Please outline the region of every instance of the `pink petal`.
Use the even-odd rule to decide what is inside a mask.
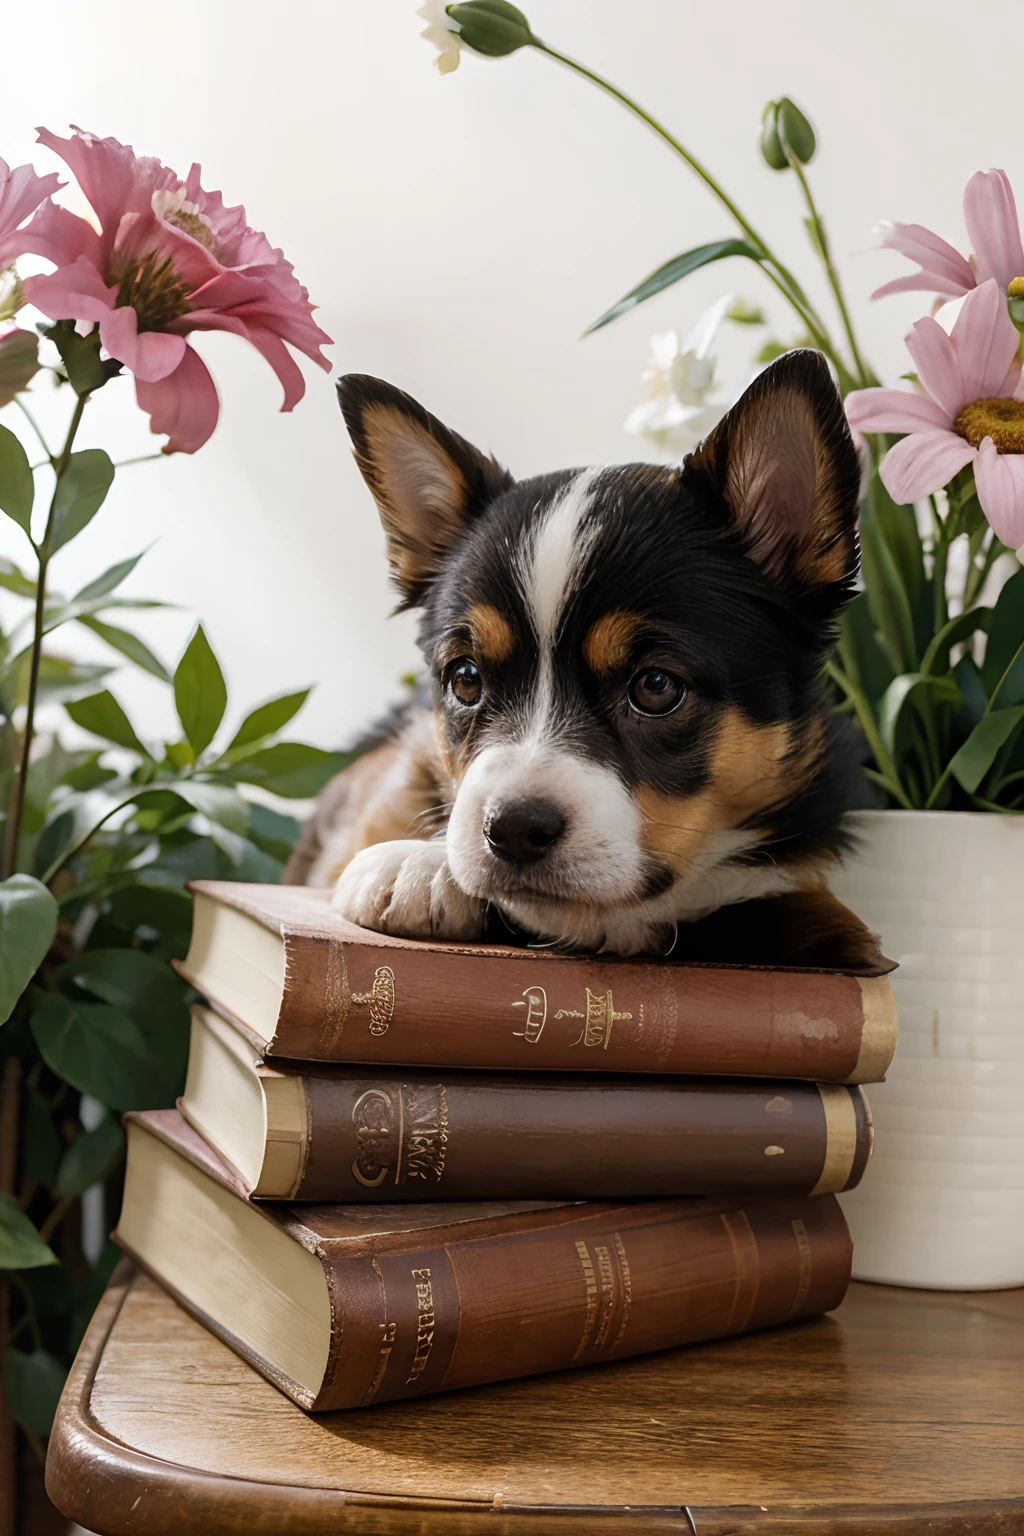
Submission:
[[[981,443],[974,469],[975,482],[980,504],[997,537],[1011,549],[1018,550],[1024,543],[1024,454],[999,454],[991,438],[987,437]]]
[[[46,202],[20,234],[22,252],[39,255],[59,265],[74,263],[80,257],[84,257],[99,269],[104,264],[103,247],[98,233],[86,220],[51,202]]]
[[[154,190],[177,189],[182,184],[176,174],[152,157],[136,157],[132,148],[112,138],[100,139],[75,127],[70,139],[61,139],[47,129],[38,128],[37,139],[61,157],[73,172],[84,194],[97,215],[107,250],[111,246],[120,220],[125,213],[149,211]]]
[[[852,392],[844,401],[850,426],[862,432],[908,433],[935,428],[947,428],[950,423],[949,415],[930,397],[914,391],[899,389],[871,388]]]
[[[194,290],[205,284],[221,270],[219,263],[199,242],[148,211],[126,214],[117,225],[114,248],[119,257],[131,262],[151,254],[155,255],[158,263],[168,259],[172,262],[176,276],[187,290]]]
[[[965,189],[963,204],[964,218],[976,258],[979,282],[993,278],[1004,290],[1014,277],[1024,276],[1024,259],[1016,207],[1011,185],[1004,171],[995,169],[986,172],[978,172],[970,178]]]
[[[136,378],[136,395],[139,406],[150,415],[151,429],[154,433],[168,435],[169,440],[164,451],[193,453],[203,446],[215,430],[219,413],[219,401],[214,383],[204,364],[192,348],[187,346],[177,370],[155,384]]]
[[[947,413],[947,425],[951,423],[969,397],[965,393],[957,355],[950,338],[936,320],[929,316],[917,321],[905,339],[922,385]]]
[[[954,287],[944,279],[942,275],[933,271],[923,269],[918,273],[891,281],[874,290],[870,296],[872,300],[893,294],[916,291],[925,291],[951,298],[959,297],[969,290],[961,285]]]
[[[23,283],[26,298],[52,320],[65,319],[97,321],[113,309],[117,294],[117,287],[107,287],[96,267],[83,256],[70,265],[61,267],[54,273],[26,278]]]
[[[182,337],[153,331],[138,333],[136,312],[129,306],[121,306],[105,313],[100,322],[100,338],[108,353],[141,380],[148,383],[158,382],[174,372],[182,360],[187,345]]]
[[[9,171],[6,162],[0,162],[0,243],[7,250],[16,244],[16,230],[35,210],[63,184],[56,172],[42,177],[38,176],[32,166],[26,164]],[[4,264],[20,255],[20,250],[4,256]]]
[[[964,390],[964,402],[995,396],[1000,390],[1016,358],[1019,344],[1019,334],[1009,317],[1004,292],[992,278],[981,284],[965,298],[952,330],[950,340],[958,362]]]
[[[967,441],[951,431],[929,430],[908,435],[891,448],[880,466],[880,478],[894,500],[901,505],[913,502],[940,489],[961,469],[976,457],[977,451]]]
[[[257,326],[249,326],[249,339],[274,370],[284,389],[284,398],[281,411],[291,411],[302,398],[305,392],[305,382],[300,369],[280,338],[270,331]]]
[[[906,286],[896,290],[891,284],[878,292],[909,291],[910,284],[955,297],[975,287],[975,277],[969,262],[937,234],[918,224],[886,223],[879,226],[883,247],[894,249],[924,269],[911,278],[899,280]]]

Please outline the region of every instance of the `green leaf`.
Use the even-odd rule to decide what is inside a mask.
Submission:
[[[838,648],[844,670],[862,689],[872,704],[877,704],[893,680],[894,674],[890,660],[880,642],[866,592],[862,591],[852,600],[844,611]]]
[[[151,1056],[160,1071],[163,1083],[173,1090],[163,1101],[171,1103],[183,1084],[189,1032],[188,999],[191,991],[165,961],[137,949],[91,950],[60,968],[56,974],[61,985],[72,984],[127,1014],[141,1032]]]
[[[183,957],[187,950],[191,936],[192,906],[191,898],[182,890],[166,886],[132,884],[113,891],[105,905],[109,921],[133,938],[148,939],[147,949],[154,933],[159,935],[156,950],[161,958]]]
[[[228,747],[225,755],[232,755],[241,749],[257,743],[281,730],[300,710],[308,697],[311,690],[307,688],[269,701],[253,710],[243,721]]]
[[[50,948],[57,931],[58,910],[56,901],[43,884],[27,874],[15,874],[0,884],[0,1023],[5,1022]]]
[[[120,368],[120,364],[106,364],[100,357],[100,337],[97,329],[84,336],[79,335],[72,321],[59,321],[44,332],[55,345],[62,359],[69,382],[77,395],[84,396],[100,388]]]
[[[584,334],[589,334],[603,327],[638,305],[707,265],[731,257],[745,257],[759,263],[763,254],[747,241],[737,238],[728,238],[694,248],[672,259],[654,271],[588,327]]]
[[[201,624],[193,636],[174,674],[174,690],[176,709],[187,739],[198,757],[210,743],[223,717],[227,702],[227,692],[222,672]]]
[[[279,812],[261,804],[250,804],[251,839],[260,849],[282,864],[286,863],[301,833],[301,824],[296,818]]]
[[[992,610],[987,607],[979,607],[957,616],[944,625],[929,643],[922,660],[920,672],[931,675],[948,670],[952,647],[968,639],[979,630],[988,631]]]
[[[122,628],[108,624],[94,617],[81,617],[79,622],[104,641],[109,646],[126,657],[140,668],[164,682],[170,682],[170,675],[163,664],[139,637]]]
[[[23,1103],[22,1156],[25,1174],[48,1189],[52,1187],[62,1150],[62,1142],[54,1125],[49,1107],[40,1093],[29,1085],[25,1091]]]
[[[100,664],[71,662],[61,658],[45,655],[41,658],[37,696],[37,701],[51,703],[64,703],[87,696],[95,691],[97,685],[110,675],[114,668]]]
[[[249,832],[249,807],[236,790],[226,785],[194,780],[178,780],[167,786],[188,804],[207,817],[209,821],[244,838]]]
[[[950,772],[967,792],[973,794],[978,788],[991,767],[999,750],[1024,721],[1024,704],[1011,708],[993,711],[983,717],[951,761]]]
[[[66,703],[65,708],[70,718],[85,730],[148,757],[149,753],[137,736],[121,705],[107,689],[86,698]]]
[[[68,1370],[43,1348],[27,1353],[12,1347],[7,1353],[4,1365],[4,1390],[12,1415],[21,1426],[34,1434],[45,1438],[49,1435]]]
[[[36,592],[36,584],[12,560],[5,558],[0,558],[0,587],[26,599],[34,599]]]
[[[889,494],[876,470],[873,474],[869,493],[872,514],[891,552],[911,609],[915,609],[925,582],[924,554],[914,507],[910,505],[898,505]]]
[[[107,1116],[93,1130],[80,1133],[66,1150],[61,1160],[56,1182],[56,1194],[77,1196],[107,1176],[121,1157],[125,1140],[124,1133],[119,1123]]]
[[[88,602],[108,594],[115,590],[136,567],[148,550],[145,550],[134,556],[113,565],[74,595],[74,603]]]
[[[163,1106],[173,1102],[173,1085],[169,1084],[138,1025],[123,1009],[103,1004],[85,1003],[52,994],[41,994],[36,998],[31,1019],[32,1032],[42,1055],[50,1069],[82,1092],[90,1094],[109,1108],[120,1111]]]
[[[984,659],[981,670],[986,693],[990,696],[1024,640],[1024,569],[1015,572],[1004,584],[993,607]]]
[[[331,778],[354,760],[354,753],[330,752],[305,744],[287,742],[275,744],[248,755],[232,766],[223,776],[231,781],[253,784],[283,798],[310,798],[316,795]]]
[[[107,453],[100,449],[87,449],[72,454],[55,490],[52,527],[50,541],[50,552],[54,553],[69,542],[88,525],[104,501],[114,479],[114,467]]]
[[[0,425],[0,508],[31,537],[31,517],[34,499],[34,482],[27,455],[19,439],[6,427]]]
[[[59,1263],[52,1251],[41,1239],[34,1225],[7,1193],[0,1193],[0,1270],[17,1270],[37,1268]]]
[[[879,711],[880,731],[888,750],[894,755],[898,753],[897,731],[905,708],[909,705],[920,706],[928,700],[959,706],[960,696],[954,679],[948,673],[933,677],[918,673],[900,675],[890,685],[882,699]]]
[[[861,519],[862,562],[866,589],[871,610],[896,675],[917,670],[917,652],[912,610],[893,552],[883,533],[878,520],[871,512],[865,511]]]
[[[86,758],[63,776],[63,782],[76,793],[86,793],[103,785],[118,777],[116,770],[102,766],[100,759],[102,754],[98,752],[86,754]]]
[[[960,692],[962,704],[957,726],[967,736],[985,714],[988,703],[980,672],[971,653],[965,653],[958,662],[952,672]]]

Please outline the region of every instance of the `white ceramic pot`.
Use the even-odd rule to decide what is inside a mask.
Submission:
[[[1024,818],[981,813],[885,811],[862,814],[860,850],[832,881],[833,891],[881,936],[883,949],[900,967],[892,978],[899,1016],[899,1044],[885,1083],[867,1088],[875,1123],[875,1149],[861,1186],[841,1198],[854,1240],[854,1274],[861,1279],[913,1286],[961,1290],[1024,1286]]]

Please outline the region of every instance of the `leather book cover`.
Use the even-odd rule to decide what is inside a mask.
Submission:
[[[315,1411],[352,1408],[634,1355],[774,1325],[831,1310],[841,1302],[849,1283],[853,1244],[834,1195],[810,1197],[739,1198],[534,1205],[523,1203],[427,1207],[251,1206],[320,1259],[326,1273],[332,1319],[327,1368],[315,1395],[245,1350],[222,1323],[199,1317],[305,1408]],[[128,1116],[239,1195],[236,1182],[174,1110]]]
[[[881,1081],[896,1047],[896,1011],[887,976],[559,954],[549,950],[402,940],[353,926],[329,909],[330,892],[307,888],[199,880],[189,885],[195,895],[231,906],[282,937],[285,948],[285,988],[268,1056],[374,1064],[508,1070],[643,1072],[790,1078],[827,1082]],[[181,973],[194,982],[187,959]]]

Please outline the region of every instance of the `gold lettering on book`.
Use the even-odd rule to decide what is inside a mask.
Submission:
[[[397,1324],[392,1322],[386,1322],[378,1325],[381,1335],[381,1345],[375,1370],[370,1386],[360,1405],[365,1406],[370,1403],[378,1391],[384,1376],[397,1333]]]
[[[393,1017],[396,991],[394,973],[387,965],[376,968],[372,987],[368,993],[352,993],[351,1004],[355,1007],[368,1006],[369,1014],[369,1033],[378,1038],[386,1033]]]
[[[797,1289],[789,1316],[793,1317],[801,1310],[807,1298],[812,1278],[812,1255],[810,1241],[803,1220],[798,1218],[791,1221],[792,1229],[797,1242],[799,1257],[799,1267]]]
[[[381,1088],[367,1089],[357,1100],[351,1113],[357,1140],[357,1151],[351,1167],[352,1175],[363,1187],[376,1188],[392,1174],[395,1184],[418,1178],[439,1184],[444,1171],[448,1137],[446,1091],[444,1085],[428,1085],[418,1088],[399,1085],[390,1093]]]
[[[606,1342],[610,1326],[615,1300],[615,1287],[612,1261],[608,1247],[604,1245],[597,1245],[594,1250],[597,1261],[600,1290],[600,1319],[593,1343],[595,1348],[601,1349]]]
[[[607,1049],[614,1024],[621,1020],[633,1020],[633,1012],[615,1010],[612,991],[597,995],[586,987],[586,1011],[563,1009],[556,1010],[555,1019],[570,1018],[584,1020],[583,1029],[572,1045],[583,1043],[587,1047],[597,1047]],[[640,1011],[640,1023],[643,1018],[642,1005]]]
[[[613,1235],[623,1291],[623,1310],[618,1330],[611,1347],[613,1351],[624,1336],[632,1302],[631,1274],[628,1260],[623,1242],[619,1233],[615,1231]]]
[[[406,1385],[413,1384],[426,1368],[434,1341],[435,1317],[430,1267],[411,1269],[411,1276],[415,1284],[417,1310],[416,1346]]]
[[[598,1298],[598,1288],[593,1261],[585,1242],[577,1239],[575,1247],[581,1263],[584,1278],[586,1294],[586,1316],[580,1340],[573,1357],[574,1360],[580,1357],[590,1344],[597,1312]]]
[[[524,990],[521,1000],[516,1000],[510,1005],[514,1008],[523,1008],[527,1010],[523,1030],[513,1031],[513,1037],[522,1038],[532,1044],[539,1041],[546,1022],[548,1005],[546,990],[538,985]]]

